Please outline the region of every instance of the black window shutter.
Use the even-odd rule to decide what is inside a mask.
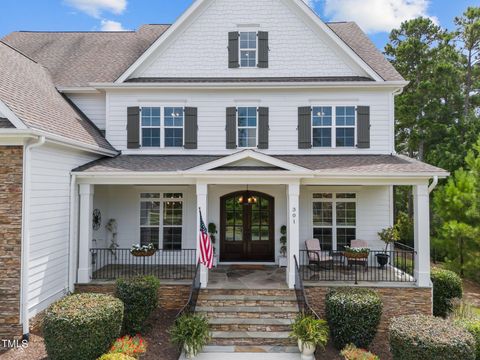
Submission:
[[[229,64],[229,68],[239,68],[239,33],[237,32],[229,32],[228,37],[228,48]]]
[[[236,113],[237,115],[237,111],[236,107],[228,107],[226,110],[226,148],[229,149],[235,149],[237,148],[236,139],[237,118]]]
[[[298,107],[298,149],[308,149],[312,147],[312,134],[311,111],[311,107]]]
[[[269,145],[269,108],[267,107],[260,107],[258,110],[258,119],[259,117],[258,126],[258,149],[268,149]]]
[[[197,144],[198,122],[198,113],[197,108],[189,107],[185,107],[184,111],[185,117],[184,132],[185,136],[184,143],[184,149],[197,149],[198,145]]]
[[[127,110],[127,149],[136,149],[140,148],[140,107],[128,107]]]
[[[358,106],[357,109],[357,148],[370,148],[370,106]]]
[[[258,33],[258,67],[261,68],[268,68],[269,54],[268,36],[268,32],[264,32],[260,31]]]

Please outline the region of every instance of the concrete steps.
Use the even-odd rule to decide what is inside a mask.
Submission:
[[[295,341],[289,338],[291,323],[298,313],[298,309],[294,291],[286,289],[201,289],[197,303],[196,312],[205,315],[208,319],[211,326],[212,339],[209,345],[214,348],[219,347],[224,348],[230,346],[241,352],[246,352],[253,347],[261,352],[267,349],[284,349],[277,352],[284,352],[287,348],[294,353]]]

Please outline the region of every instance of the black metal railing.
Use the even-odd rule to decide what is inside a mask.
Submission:
[[[177,318],[181,316],[183,314],[190,314],[195,312],[195,310],[198,298],[199,293],[201,288],[200,273],[200,263],[198,263],[195,269],[195,274],[193,279],[191,288],[188,302],[187,303],[180,311],[177,315]]]
[[[162,279],[172,279],[179,280],[192,279],[195,274],[196,265],[197,261],[195,249],[169,250],[157,250],[153,256],[141,257],[134,256],[130,253],[130,249],[120,248],[115,249],[101,248],[94,248],[90,250],[92,258],[92,280],[114,280],[118,278],[130,278],[141,275],[152,275]]]
[[[295,283],[294,287],[298,306],[300,312],[305,314],[314,316],[315,318],[319,319],[318,315],[314,311],[309,304],[304,287],[302,277],[300,271],[299,265],[296,257],[294,254],[295,268]]]
[[[357,285],[359,281],[378,282],[415,282],[414,273],[414,266],[416,253],[412,250],[405,249],[388,251],[370,250],[367,256],[356,258],[351,258],[343,251],[326,251],[316,252],[304,250],[300,250],[299,270],[302,280],[307,281],[330,281],[353,282]]]

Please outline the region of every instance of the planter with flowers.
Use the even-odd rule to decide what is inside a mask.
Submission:
[[[131,357],[135,359],[139,359],[147,350],[147,346],[146,342],[141,336],[137,334],[136,336],[131,336],[127,335],[120,338],[115,341],[111,348],[109,352],[111,354],[123,354]]]
[[[154,245],[152,244],[144,245],[140,245],[136,244],[131,247],[130,252],[133,256],[138,257],[147,257],[152,256],[156,253],[156,249]]]
[[[356,260],[357,259],[363,259],[368,258],[371,249],[367,248],[358,247],[352,248],[354,247],[345,246],[344,252],[344,256],[348,259]]]

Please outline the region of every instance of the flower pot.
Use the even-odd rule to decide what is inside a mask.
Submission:
[[[389,260],[389,256],[388,254],[380,253],[381,254],[376,254],[377,261],[380,269],[384,269],[386,264],[387,264]]]
[[[298,342],[298,346],[301,353],[301,359],[304,360],[312,360],[314,359],[314,355],[316,348],[316,346],[312,343],[306,342],[308,343],[304,343],[299,338]]]
[[[156,252],[156,250],[154,249],[152,250],[147,251],[139,250],[132,250],[131,253],[133,256],[138,257],[148,257],[153,256]]]
[[[368,258],[369,254],[368,252],[361,253],[353,252],[344,252],[344,256],[348,259],[363,259]]]
[[[191,349],[188,345],[184,344],[185,357],[188,359],[192,359],[195,358],[196,355],[192,347]]]

